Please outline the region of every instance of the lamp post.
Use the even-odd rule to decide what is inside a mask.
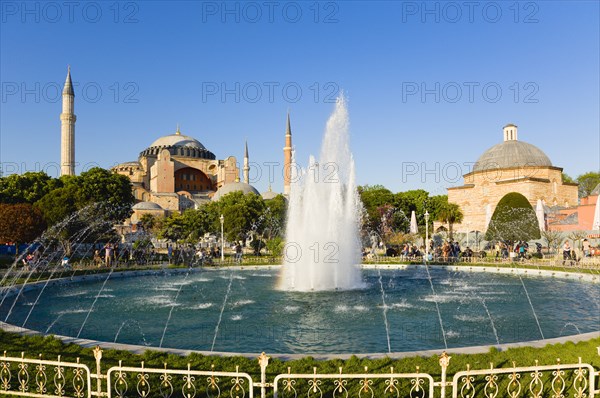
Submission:
[[[426,211],[424,215],[426,223],[426,233],[425,252],[425,261],[428,261],[429,257],[428,256],[429,245],[428,232],[428,224],[429,214],[427,210]]]
[[[221,231],[221,262],[224,262],[224,217],[222,213],[220,217]]]

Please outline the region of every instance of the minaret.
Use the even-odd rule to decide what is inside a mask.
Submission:
[[[60,116],[61,124],[61,175],[75,175],[75,128],[76,116],[74,113],[74,92],[71,79],[70,66],[69,67],[62,95],[62,112]]]
[[[248,148],[247,141],[246,141],[245,145],[244,162],[243,170],[244,180],[245,184],[249,184],[249,169],[250,169],[249,165],[249,161]]]
[[[285,138],[285,147],[283,148],[284,156],[284,167],[283,171],[284,181],[284,195],[289,195],[290,193],[291,170],[292,152],[292,140],[290,120],[290,116],[288,111],[287,118],[287,122]]]

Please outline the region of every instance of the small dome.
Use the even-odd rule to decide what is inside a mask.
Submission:
[[[278,194],[269,189],[268,191],[262,193],[261,195],[263,199],[264,200],[268,200],[273,199],[278,196]]]
[[[255,195],[260,195],[256,189],[250,185],[242,182],[234,182],[226,184],[217,190],[217,192],[212,196],[212,201],[216,201],[227,194],[234,192],[241,191],[244,195],[250,193],[257,194]]]
[[[197,140],[192,137],[180,134],[175,133],[161,137],[154,141],[149,147],[168,147],[172,146],[193,148],[205,150],[207,148]]]
[[[552,163],[546,154],[534,145],[522,141],[512,140],[508,140],[493,146],[484,152],[478,159],[473,168],[473,172],[520,167],[551,167]]]
[[[153,202],[149,202],[147,201],[145,202],[140,202],[134,205],[132,208],[134,211],[139,210],[163,210],[163,208],[158,204]]]

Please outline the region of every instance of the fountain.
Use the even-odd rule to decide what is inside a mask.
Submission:
[[[358,267],[360,260],[359,221],[359,198],[356,190],[353,158],[349,146],[348,126],[349,122],[346,99],[342,96],[337,99],[335,109],[328,121],[318,161],[311,157],[308,170],[301,173],[292,173],[292,180],[286,234],[287,241],[284,253],[284,264],[278,287],[283,290],[306,291],[341,290],[353,289],[362,287],[360,271]]]
[[[65,249],[56,243],[64,230],[75,229],[67,246],[87,258],[100,241],[113,229],[102,207],[93,207],[73,216],[46,232],[39,242],[41,253],[36,266],[28,270],[19,266],[19,257],[2,278],[3,288],[0,292],[0,320],[44,333],[55,333],[85,339],[209,352],[269,352],[287,354],[338,354],[385,353],[482,345],[494,345],[562,336],[565,332],[590,333],[598,330],[599,272],[575,277],[560,271],[506,269],[426,265],[392,265],[359,267],[359,203],[354,180],[354,166],[348,143],[348,114],[344,98],[340,98],[328,123],[319,159],[311,159],[307,170],[294,176],[289,205],[285,259],[283,266],[250,266],[226,268],[168,269],[122,272],[114,262],[104,274],[79,276],[59,264]],[[391,208],[382,215],[388,220],[399,217],[408,225],[406,214]],[[132,251],[137,264],[145,264],[155,254]],[[366,244],[375,248],[380,237],[376,231],[369,231]],[[69,224],[83,218],[87,227],[78,230]],[[42,275],[58,277],[52,281],[41,279]],[[554,300],[547,300],[551,290]],[[19,281],[30,281],[27,287]]]

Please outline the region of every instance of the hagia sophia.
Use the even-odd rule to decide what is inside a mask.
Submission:
[[[161,136],[139,153],[138,160],[124,162],[111,168],[113,172],[129,177],[132,183],[133,194],[137,202],[133,207],[134,211],[130,221],[135,224],[143,214],[163,216],[173,212],[181,212],[190,208],[196,208],[205,202],[218,200],[228,193],[238,191],[260,195],[266,200],[278,195],[270,189],[261,195],[249,182],[250,167],[248,145],[245,145],[243,168],[243,181],[240,181],[240,172],[236,157],[230,155],[224,159],[219,159],[199,141],[193,137],[182,134],[178,126],[175,133]],[[75,134],[74,93],[69,67],[63,92],[63,111],[61,115],[61,175],[74,175],[75,155]],[[285,136],[284,159],[284,171],[290,169],[291,160],[292,142],[290,118],[288,113]],[[290,187],[289,173],[284,173],[284,193],[288,195]]]
[[[597,229],[600,222],[594,215],[598,196],[598,187],[588,198],[578,198],[578,184],[563,181],[562,168],[554,165],[546,154],[536,146],[518,139],[518,127],[512,123],[503,127],[503,141],[486,150],[477,160],[472,170],[463,176],[464,185],[448,188],[448,201],[459,205],[464,215],[462,223],[454,226],[456,231],[485,231],[497,204],[507,193],[518,192],[525,196],[537,211],[540,230],[552,229],[564,231]],[[138,160],[125,162],[113,167],[111,171],[128,177],[132,183],[134,196],[137,201],[130,222],[135,224],[143,214],[164,215],[197,207],[210,200],[217,200],[228,193],[236,191],[259,194],[249,183],[249,151],[246,143],[243,164],[243,181],[241,181],[237,159],[233,156],[220,159],[195,138],[181,133],[178,127],[175,132],[158,138],[139,153]],[[73,175],[75,162],[75,132],[74,95],[69,68],[63,92],[61,120],[61,175]],[[290,179],[289,173],[292,159],[292,138],[289,114],[285,134],[284,163],[284,195],[289,195]],[[270,190],[262,194],[263,199],[270,199],[278,195]],[[443,227],[441,223],[434,223],[436,229]]]

